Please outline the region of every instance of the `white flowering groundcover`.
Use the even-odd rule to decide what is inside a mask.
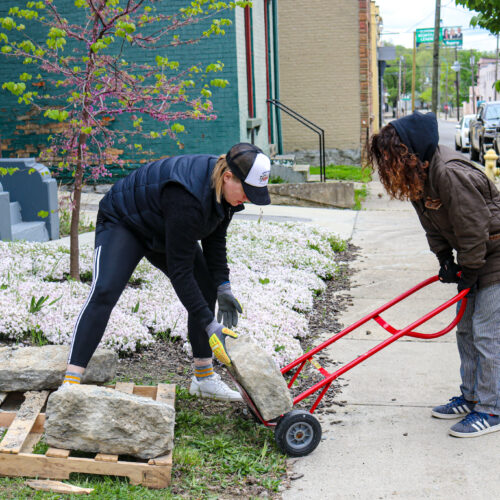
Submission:
[[[250,335],[282,365],[302,354],[299,340],[308,334],[307,313],[312,310],[314,296],[323,291],[326,285],[323,280],[333,278],[337,269],[334,259],[336,250],[343,248],[344,243],[327,231],[294,223],[275,223],[259,221],[234,221],[230,226],[228,234],[228,257],[233,291],[243,305],[244,311],[235,330],[239,335]],[[56,344],[70,344],[75,320],[90,291],[90,281],[78,282],[65,279],[69,268],[69,249],[45,243],[0,242],[0,337],[22,341],[27,339]],[[168,278],[143,259],[130,279],[133,285],[126,288],[112,314],[101,345],[123,353],[132,352],[154,343],[157,338],[168,336],[183,339],[186,350],[191,351],[187,339],[187,313],[177,298]],[[93,248],[83,245],[80,251],[81,276],[91,278]]]

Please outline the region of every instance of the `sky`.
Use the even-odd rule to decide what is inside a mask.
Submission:
[[[435,7],[435,0],[374,0],[380,9],[380,13],[383,20],[382,41],[404,46],[409,48],[413,47],[413,31],[418,28],[430,28],[434,27]],[[442,26],[461,26],[463,34],[463,48],[494,52],[496,48],[496,36],[491,35],[487,30],[470,27],[470,19],[475,13],[455,4],[455,0],[441,0],[441,14]]]

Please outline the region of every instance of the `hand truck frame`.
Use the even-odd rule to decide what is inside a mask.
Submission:
[[[287,387],[291,388],[304,367],[308,362],[321,373],[323,379],[295,397],[293,401],[294,405],[318,392],[319,393],[309,411],[295,409],[271,421],[265,421],[249,395],[241,385],[237,384],[244,399],[256,419],[267,427],[274,428],[276,443],[281,450],[291,456],[304,456],[312,452],[319,444],[322,434],[320,422],[312,415],[334,380],[397,340],[405,336],[422,339],[433,339],[444,335],[450,331],[459,323],[465,311],[469,289],[464,290],[409,325],[405,328],[397,329],[385,321],[380,314],[427,286],[439,280],[437,275],[418,284],[385,304],[288,364],[280,371],[284,375],[295,369]],[[332,344],[366,323],[372,319],[388,332],[390,336],[363,354],[331,373],[325,370],[313,357]],[[461,300],[456,316],[448,326],[435,333],[420,333],[413,330]]]

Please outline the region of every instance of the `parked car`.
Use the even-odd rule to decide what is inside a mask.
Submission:
[[[497,167],[500,168],[500,124],[499,124],[496,129],[496,133],[493,145],[495,151],[499,157],[497,161]]]
[[[464,151],[468,150],[470,145],[469,140],[469,123],[471,119],[475,117],[475,115],[466,115],[462,117],[459,123],[456,127],[455,144],[455,149],[458,151]]]
[[[469,126],[470,156],[471,160],[478,161],[484,165],[484,155],[488,149],[492,148],[496,133],[497,126],[500,126],[500,101],[492,101],[490,102],[484,102],[480,105],[476,116],[470,121]]]

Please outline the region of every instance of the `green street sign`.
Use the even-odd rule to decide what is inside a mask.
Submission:
[[[434,42],[434,28],[427,28],[425,29],[417,29],[416,32],[416,43],[417,47],[421,44],[430,44]],[[440,40],[441,38],[441,32],[440,34]]]

